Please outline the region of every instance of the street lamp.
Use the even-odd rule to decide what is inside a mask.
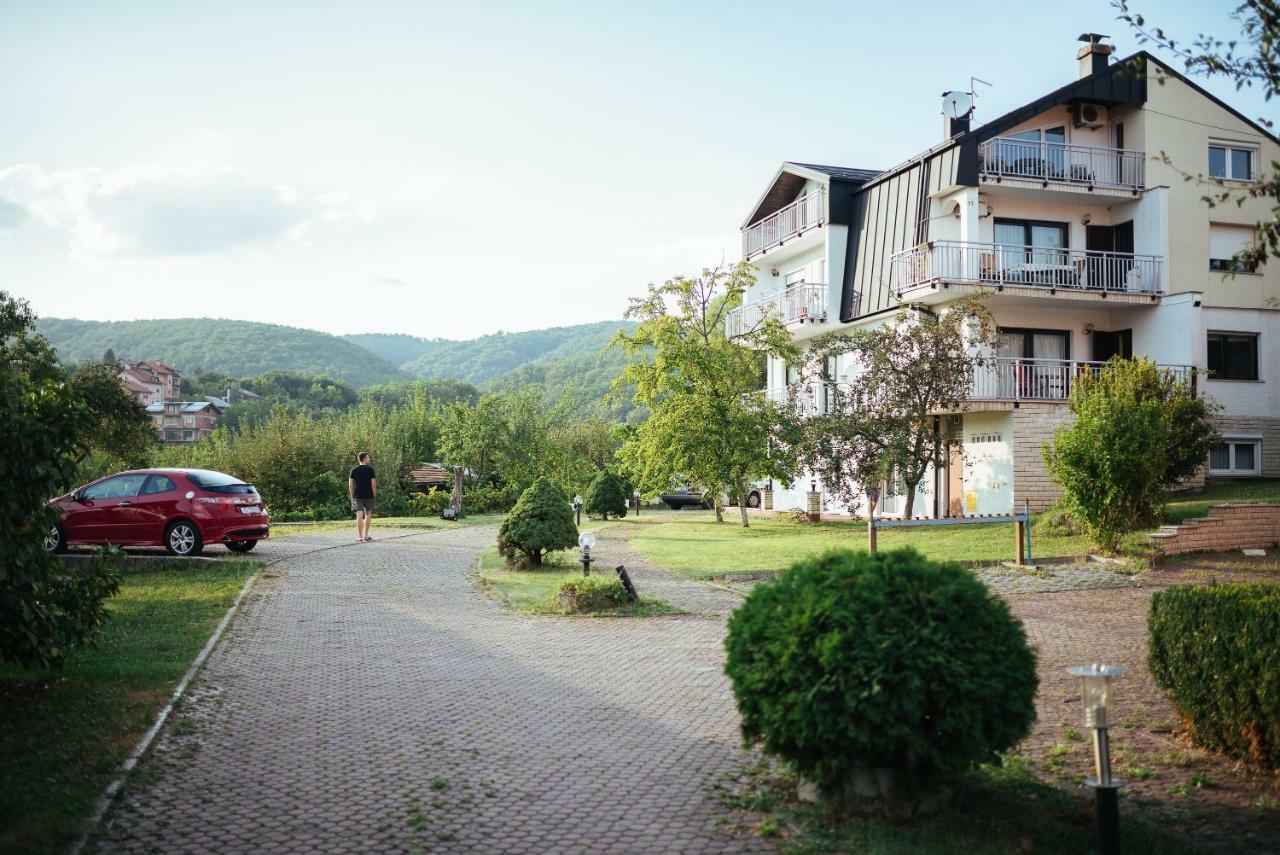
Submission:
[[[1120,845],[1118,806],[1118,790],[1124,783],[1112,777],[1108,734],[1109,722],[1110,680],[1126,673],[1127,668],[1095,663],[1090,665],[1069,667],[1066,672],[1081,679],[1084,716],[1084,726],[1093,730],[1093,748],[1096,778],[1086,780],[1086,785],[1094,789],[1097,815],[1099,848],[1101,855],[1119,855]]]
[[[641,498],[641,493],[639,490],[635,490],[633,495],[635,499],[636,514],[637,518],[640,514]]]
[[[583,571],[584,577],[590,575],[590,566],[592,562],[591,553],[591,549],[596,545],[596,538],[594,534],[588,531],[583,531],[578,538],[578,544],[581,551],[581,562],[583,566]]]
[[[576,515],[576,525],[580,527],[581,523],[581,510],[584,503],[583,497],[579,494],[573,497],[572,502],[572,507],[574,508]]]

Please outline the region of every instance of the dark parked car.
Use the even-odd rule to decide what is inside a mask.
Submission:
[[[109,544],[121,546],[164,546],[172,555],[197,556],[207,543],[221,543],[234,552],[246,553],[269,534],[269,516],[256,489],[238,478],[214,471],[189,469],[152,469],[123,472],[92,482],[50,502],[61,516],[44,540],[45,549],[61,553],[68,544]]]
[[[660,502],[667,505],[671,510],[678,510],[688,507],[697,507],[706,509],[712,506],[707,495],[700,491],[685,487],[681,487],[667,493],[662,494],[658,497]]]

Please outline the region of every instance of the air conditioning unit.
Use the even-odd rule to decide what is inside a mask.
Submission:
[[[1105,106],[1088,103],[1079,103],[1072,106],[1071,110],[1074,128],[1087,128],[1096,129],[1101,127],[1105,124],[1107,115]]]

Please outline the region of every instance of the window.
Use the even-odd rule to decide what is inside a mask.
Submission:
[[[1245,272],[1256,272],[1254,267],[1234,260],[1252,245],[1254,237],[1253,227],[1248,226],[1210,223],[1210,251],[1209,266],[1211,270]]]
[[[1209,173],[1211,177],[1233,180],[1246,181],[1252,180],[1253,174],[1252,166],[1254,149],[1253,147],[1220,143],[1211,143],[1209,147]]]
[[[143,482],[148,477],[144,474],[118,476],[96,483],[85,489],[82,495],[83,498],[100,500],[114,498],[123,498],[136,496]]]
[[[142,490],[142,495],[150,495],[164,493],[176,489],[176,486],[172,480],[166,476],[160,475],[152,475]]]
[[[1256,475],[1260,473],[1260,441],[1252,438],[1228,437],[1225,441],[1211,447],[1209,455],[1209,474],[1230,475]]]
[[[1258,335],[1246,333],[1208,333],[1207,361],[1211,379],[1224,380],[1258,380]]]

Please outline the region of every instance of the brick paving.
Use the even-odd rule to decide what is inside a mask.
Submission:
[[[492,527],[394,536],[377,530],[373,544],[349,544],[348,532],[315,533],[272,541],[255,556],[284,559],[267,570],[181,708],[89,845],[95,852],[738,852],[765,849],[768,841],[733,835],[719,824],[720,809],[705,789],[750,758],[741,750],[731,692],[722,671],[723,610],[707,599],[709,616],[567,620],[517,615],[498,608],[466,578],[476,555],[494,539]],[[665,581],[638,567],[645,586]]]

